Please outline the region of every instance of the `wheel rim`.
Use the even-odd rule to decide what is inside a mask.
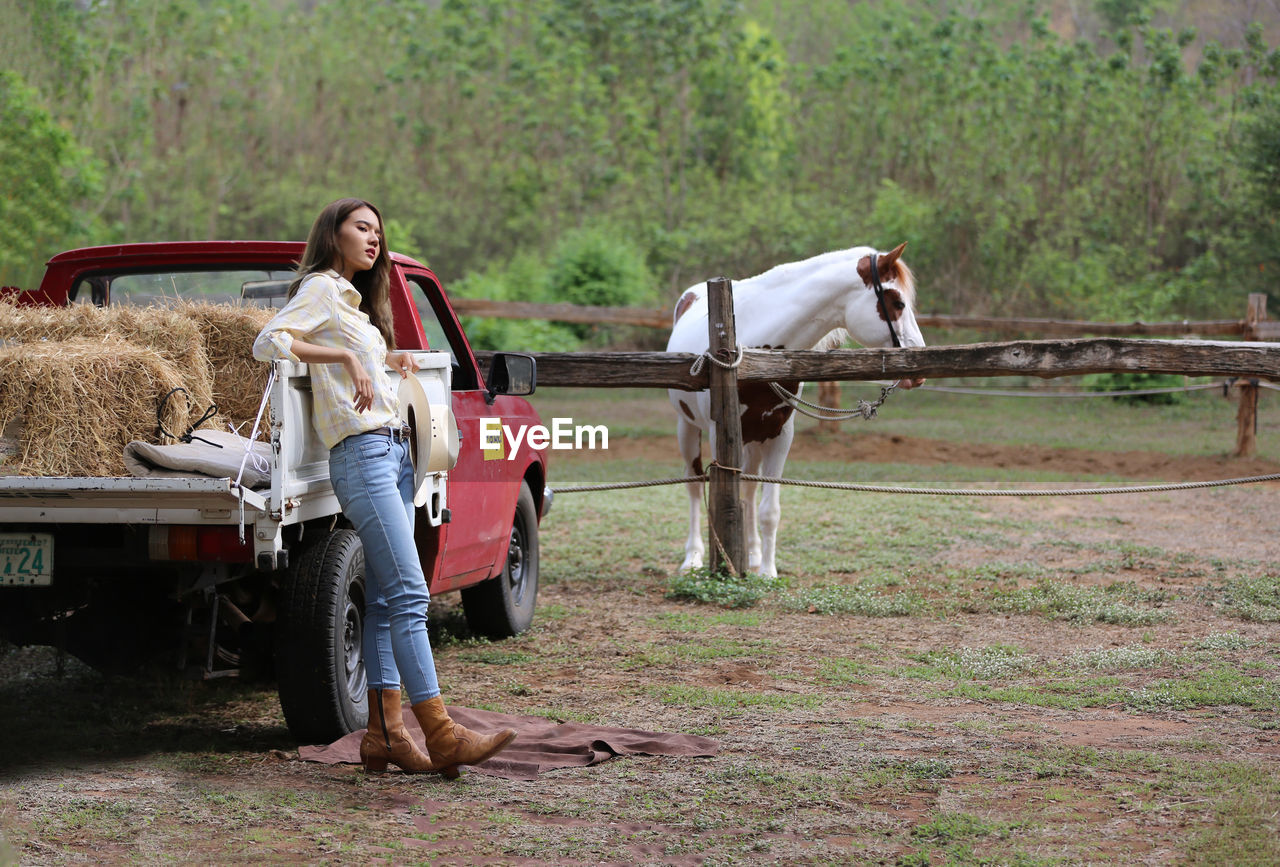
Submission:
[[[353,702],[358,702],[364,695],[367,689],[367,679],[362,650],[363,640],[363,603],[361,589],[353,583],[345,600],[343,636],[344,660],[347,691]]]
[[[507,578],[510,597],[513,603],[518,607],[521,603],[526,591],[527,577],[524,530],[523,522],[517,519],[513,524],[507,559]]]

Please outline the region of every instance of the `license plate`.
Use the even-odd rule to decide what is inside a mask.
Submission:
[[[53,536],[49,534],[0,534],[0,585],[25,586],[48,586],[52,584],[53,570]]]

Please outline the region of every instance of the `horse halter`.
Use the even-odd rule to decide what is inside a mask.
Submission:
[[[901,348],[902,345],[886,304],[884,294],[884,288],[881,283],[878,272],[878,252],[874,252],[870,257],[870,266],[872,285],[876,295],[879,307],[889,328],[894,348]]]

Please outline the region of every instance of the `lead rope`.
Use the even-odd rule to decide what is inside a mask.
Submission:
[[[245,453],[241,461],[235,484],[238,492],[239,508],[239,542],[243,545],[245,541],[245,524],[244,489],[241,483],[245,466],[251,459],[255,461],[255,469],[259,468],[257,461],[262,460],[252,453],[253,444],[257,439],[260,428],[260,422],[268,402],[270,394],[276,378],[276,366],[272,363],[264,391],[251,433],[245,444]]]
[[[878,409],[897,388],[897,382],[881,388],[880,397],[874,401],[858,400],[858,407],[845,409],[837,407],[828,407],[811,403],[788,391],[776,382],[769,382],[769,387],[783,400],[774,409],[789,406],[797,412],[808,417],[824,421],[843,421],[860,416],[864,420],[870,420],[876,417]],[[823,415],[817,413],[828,413]]]
[[[811,403],[788,391],[776,382],[768,382],[769,387],[783,400],[772,409],[776,410],[787,406],[804,415],[820,420],[842,421],[857,417],[867,420],[874,418],[879,408],[897,388],[897,381],[888,386],[882,387],[880,397],[874,401],[859,400],[856,408],[842,409],[838,407],[827,407]],[[735,369],[740,366],[744,355],[744,347],[738,344],[736,358],[730,362],[721,361],[708,351],[697,357],[690,367],[690,375],[695,376],[701,374],[707,360],[725,369]],[[815,413],[828,413],[821,415]]]

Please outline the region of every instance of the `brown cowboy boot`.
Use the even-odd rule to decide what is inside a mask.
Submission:
[[[509,728],[487,735],[482,735],[453,722],[448,715],[441,697],[437,697],[415,704],[411,708],[423,731],[427,748],[432,763],[447,779],[456,779],[459,775],[458,765],[477,765],[491,757],[509,745],[516,737],[516,731]]]
[[[366,771],[376,773],[385,771],[389,762],[410,773],[424,773],[436,770],[428,756],[423,753],[411,738],[404,724],[401,707],[401,691],[392,689],[369,689],[368,694],[369,726],[360,744],[361,763]]]

